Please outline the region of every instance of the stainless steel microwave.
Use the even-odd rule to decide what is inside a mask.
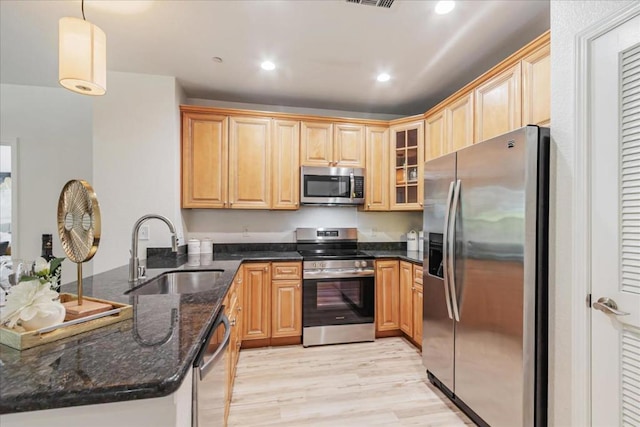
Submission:
[[[309,167],[303,166],[301,169],[301,204],[306,205],[323,205],[327,206],[346,205],[359,205],[364,204],[364,169],[360,168],[318,167]]]

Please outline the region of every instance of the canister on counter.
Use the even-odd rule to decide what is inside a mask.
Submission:
[[[201,244],[200,240],[196,239],[189,239],[188,242],[188,255],[199,255],[201,252]]]
[[[418,235],[415,230],[412,230],[407,233],[407,251],[417,251],[418,249]]]

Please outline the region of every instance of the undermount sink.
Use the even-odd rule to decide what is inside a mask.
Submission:
[[[178,271],[165,273],[138,287],[128,291],[124,294],[137,295],[176,294],[191,294],[211,290],[216,287],[219,283],[218,281],[224,270],[209,270],[205,271]]]

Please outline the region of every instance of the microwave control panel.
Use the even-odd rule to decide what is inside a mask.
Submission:
[[[364,198],[364,177],[355,177],[354,181],[353,198]]]

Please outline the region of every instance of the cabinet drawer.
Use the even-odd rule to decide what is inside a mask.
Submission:
[[[297,262],[272,262],[272,280],[295,279],[301,279],[301,263]]]
[[[414,264],[414,284],[417,284],[422,285],[423,283],[423,267],[421,266],[415,266]]]

